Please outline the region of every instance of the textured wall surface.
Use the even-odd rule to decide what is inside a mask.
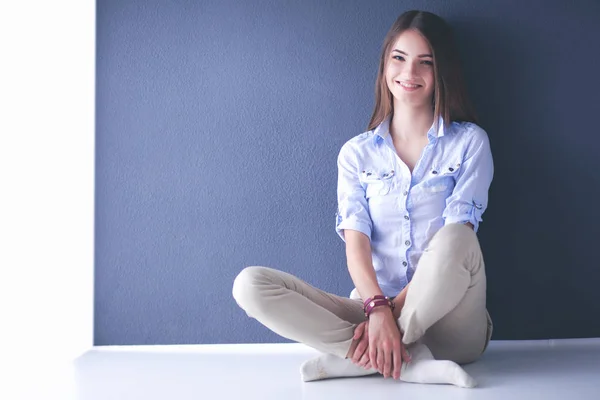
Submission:
[[[596,1],[377,1],[222,1],[98,0],[95,309],[95,345],[267,342],[285,341],[245,315],[230,295],[233,279],[245,265],[266,265],[290,272],[325,290],[347,296],[353,286],[346,269],[343,242],[335,235],[337,153],[344,142],[365,130],[373,105],[373,87],[383,37],[398,15],[411,8],[432,11],[447,19],[455,28],[469,88],[492,145],[497,170],[479,235],[486,258],[488,279],[488,307],[496,323],[494,339],[528,339],[600,336],[599,262],[596,255],[600,218],[594,207],[600,200],[598,117],[600,84],[596,68],[600,60],[595,44],[600,35],[600,3]]]

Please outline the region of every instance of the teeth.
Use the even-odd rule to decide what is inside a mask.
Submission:
[[[420,85],[414,85],[408,84],[401,82],[400,81],[400,85],[407,88],[416,88]]]

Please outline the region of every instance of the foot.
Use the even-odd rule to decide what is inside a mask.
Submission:
[[[412,358],[411,363],[403,363],[401,373],[400,380],[413,383],[442,384],[451,384],[461,387],[469,388],[477,386],[475,380],[470,376],[457,364],[451,361],[441,360],[435,360],[427,347],[421,344],[415,344],[407,348]],[[354,377],[371,375],[379,373],[376,369],[366,369],[353,363],[350,359],[344,359],[331,354],[324,354],[303,363],[301,367],[302,380],[306,382],[325,379],[345,377]]]
[[[414,383],[441,384],[450,384],[466,388],[471,388],[477,385],[476,381],[461,367],[454,362],[446,360],[435,360],[429,349],[424,344],[417,344],[408,347],[412,358],[411,363],[403,363],[400,378],[402,381]]]
[[[375,369],[366,369],[353,363],[350,359],[346,358],[346,359],[330,354],[324,354],[304,362],[301,367],[301,374],[303,381],[307,382],[317,380],[345,377],[354,377],[372,375],[379,372]]]

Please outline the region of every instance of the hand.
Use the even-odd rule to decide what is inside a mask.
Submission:
[[[353,340],[358,340],[360,341],[355,349],[351,359],[353,363],[361,366],[366,369],[371,369],[372,367],[369,358],[369,353],[368,349],[369,341],[368,329],[369,325],[369,321],[368,320],[359,324],[356,328],[354,332]]]
[[[410,359],[401,341],[401,334],[396,321],[392,314],[391,309],[386,307],[378,307],[371,312],[368,325],[369,343],[368,355],[371,365],[379,371],[386,378],[391,376],[395,379],[399,379],[401,370],[402,360],[409,363]]]

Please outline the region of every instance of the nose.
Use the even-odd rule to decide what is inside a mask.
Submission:
[[[406,63],[404,66],[404,71],[405,75],[409,77],[413,77],[415,74],[416,69],[413,63]]]
[[[415,63],[410,62],[406,62],[404,65],[403,73],[403,77],[408,80],[412,80],[413,78],[417,76],[417,66],[413,64]]]

